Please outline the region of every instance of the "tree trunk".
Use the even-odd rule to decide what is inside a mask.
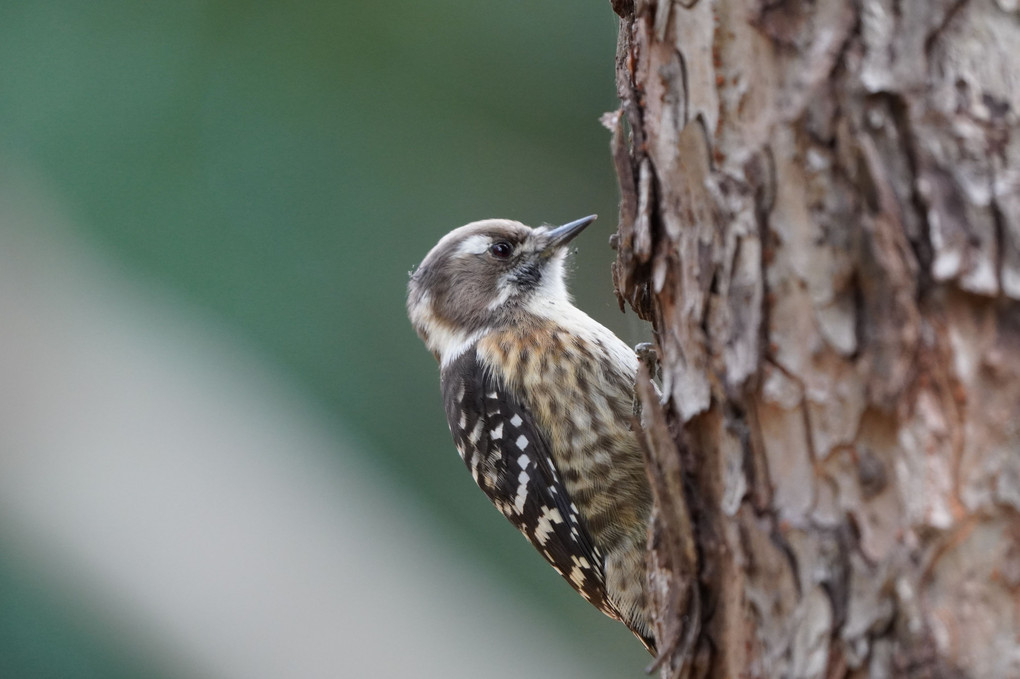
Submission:
[[[1020,133],[1020,17],[1014,0],[613,0],[621,21],[617,65],[621,111],[609,118],[622,197],[615,280],[620,297],[654,325],[662,372],[661,399],[644,376],[641,383],[649,473],[655,493],[649,572],[664,677],[1020,677]]]

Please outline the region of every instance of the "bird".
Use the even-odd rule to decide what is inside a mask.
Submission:
[[[441,238],[410,276],[406,309],[414,329],[438,362],[444,407],[454,444],[476,483],[500,512],[516,526],[547,561],[583,597],[608,616],[624,623],[654,656],[655,640],[649,615],[646,576],[647,530],[652,501],[633,407],[638,357],[623,340],[575,306],[566,286],[567,245],[598,217],[593,215],[556,227],[532,227],[509,219],[487,219],[456,228]]]

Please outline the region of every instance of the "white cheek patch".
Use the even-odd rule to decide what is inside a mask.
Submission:
[[[412,323],[416,328],[421,328],[426,327],[428,321],[432,319],[431,306],[431,299],[428,293],[423,293],[409,305],[409,316]]]
[[[457,255],[477,255],[486,252],[491,244],[491,237],[478,234],[466,238],[458,247],[456,251]]]
[[[413,323],[418,327],[428,328],[428,336],[426,343],[429,350],[439,354],[441,367],[447,365],[457,358],[474,345],[485,331],[479,331],[470,334],[438,321],[432,309],[432,299],[425,293],[411,309],[410,315]]]
[[[508,276],[504,276],[499,279],[497,286],[498,294],[487,306],[487,310],[494,310],[506,304],[515,291],[512,282]]]

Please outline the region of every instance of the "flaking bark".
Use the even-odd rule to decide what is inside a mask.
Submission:
[[[663,372],[661,401],[644,376],[639,386],[655,509],[650,537],[650,570],[663,677],[1020,677],[1020,17],[1015,0],[695,0],[668,2],[613,0],[621,20],[616,68],[621,110],[607,117],[622,195],[615,279],[620,299],[653,323]]]

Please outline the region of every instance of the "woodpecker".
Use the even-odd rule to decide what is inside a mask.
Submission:
[[[566,287],[564,266],[568,243],[597,218],[593,215],[556,227],[531,228],[517,221],[493,219],[470,223],[443,236],[410,277],[407,310],[415,330],[438,361],[444,406],[454,442],[471,475],[499,511],[516,526],[561,576],[585,598],[605,614],[626,624],[654,655],[654,640],[646,608],[645,557],[651,498],[637,432],[633,431],[634,392],[638,363],[637,355],[617,336],[573,305]]]

